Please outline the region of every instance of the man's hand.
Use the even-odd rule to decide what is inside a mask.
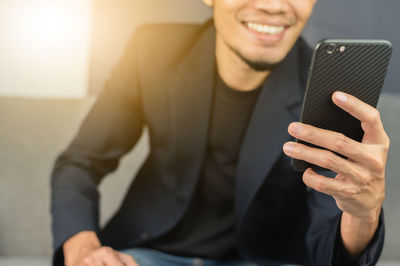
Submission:
[[[303,182],[308,186],[318,191],[332,196],[335,200],[338,207],[343,211],[341,223],[341,233],[343,244],[351,257],[356,258],[366,247],[373,236],[378,224],[378,220],[385,195],[385,168],[390,141],[383,127],[379,113],[376,109],[353,96],[340,92],[334,92],[332,99],[335,104],[356,118],[360,120],[364,135],[361,143],[353,140],[340,133],[330,131],[299,123],[290,124],[288,130],[289,134],[301,140],[330,150],[320,149],[293,142],[286,142],[283,149],[288,156],[308,162],[331,170],[337,173],[336,178],[328,178],[317,174],[310,168],[303,173]],[[334,151],[347,157],[347,160],[330,151]]]
[[[99,240],[97,236],[94,232],[89,231],[85,231],[79,233],[72,237],[63,245],[63,249],[65,260],[65,265],[68,266],[136,266],[138,265],[131,256],[120,252],[116,251],[109,247],[102,247]]]

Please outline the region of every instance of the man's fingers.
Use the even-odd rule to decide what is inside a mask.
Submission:
[[[290,124],[288,130],[289,134],[296,138],[336,152],[352,159],[356,161],[363,162],[365,161],[365,152],[362,144],[340,133],[318,128],[310,125],[295,122]]]
[[[116,251],[109,247],[101,247],[92,253],[82,261],[82,265],[87,266],[138,266],[138,265],[132,257],[126,254]]]
[[[313,189],[322,193],[336,197],[347,197],[359,193],[359,188],[352,184],[345,183],[336,179],[323,176],[316,173],[309,167],[303,174],[303,182],[309,187],[313,188]]]
[[[359,182],[354,169],[358,168],[354,163],[350,161],[340,157],[330,151],[316,148],[313,148],[303,144],[292,142],[286,142],[283,147],[285,154],[293,158],[303,160],[308,162],[344,175],[348,177],[352,180],[357,183]]]
[[[109,266],[124,266],[124,265],[117,255],[117,252],[112,249],[113,248],[107,247],[101,247],[97,252],[97,256],[100,256],[104,265]]]
[[[117,252],[117,255],[122,262],[123,262],[125,266],[138,266],[137,262],[135,261],[133,257],[127,254],[125,254],[121,252]]]
[[[337,91],[332,95],[332,99],[335,104],[339,107],[347,112],[356,118],[361,121],[361,125],[365,133],[368,142],[380,144],[387,140],[387,136],[384,130],[380,116],[380,114],[378,110],[355,97],[349,94],[342,92]]]
[[[93,253],[94,254],[90,255],[83,260],[82,263],[83,266],[104,266],[105,264],[103,263],[101,258],[97,256]]]

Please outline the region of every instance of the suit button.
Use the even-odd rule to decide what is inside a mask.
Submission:
[[[149,233],[147,232],[143,232],[142,234],[141,232],[140,238],[143,240],[147,240],[149,237]]]

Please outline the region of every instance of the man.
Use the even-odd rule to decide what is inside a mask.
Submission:
[[[312,11],[316,0],[204,0],[214,11],[213,21],[202,26],[186,25],[158,25],[143,27],[137,31],[124,56],[69,147],[57,160],[52,179],[52,203],[55,262],[65,260],[66,265],[247,265],[254,262],[263,265],[279,265],[291,263],[306,265],[375,265],[383,247],[384,229],[382,207],[385,186],[384,173],[389,140],[382,126],[378,111],[350,95],[337,92],[331,97],[334,103],[360,120],[365,134],[361,144],[340,134],[294,122],[298,119],[310,55],[310,51],[299,36]],[[96,186],[106,174],[116,168],[120,157],[134,146],[145,125],[149,128],[150,154],[131,186],[119,211],[102,231],[98,227],[98,194]],[[317,173],[310,169],[299,175],[290,168],[290,157],[301,159],[334,171]],[[330,151],[312,148],[290,141],[292,136],[345,155],[347,160]]]

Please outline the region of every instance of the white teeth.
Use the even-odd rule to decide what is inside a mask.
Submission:
[[[278,34],[284,31],[284,26],[271,26],[267,25],[259,24],[249,22],[247,23],[246,24],[249,29],[262,33],[269,34],[275,35],[273,34]]]

